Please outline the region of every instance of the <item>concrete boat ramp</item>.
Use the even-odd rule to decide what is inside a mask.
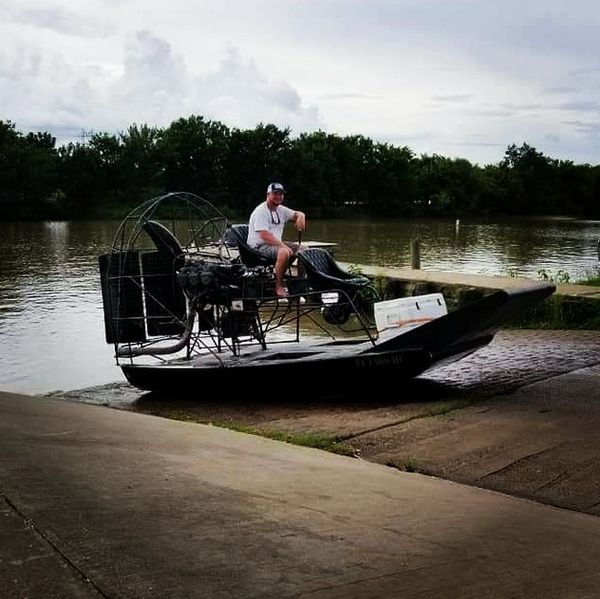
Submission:
[[[594,516],[551,507],[489,491],[223,429],[61,400],[0,393],[0,594],[1,598],[145,597],[178,598],[203,597],[418,598],[592,598],[600,595],[600,519]]]

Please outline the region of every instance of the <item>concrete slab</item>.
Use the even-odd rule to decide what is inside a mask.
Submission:
[[[453,285],[493,290],[522,288],[540,283],[538,281],[523,277],[495,276],[456,272],[451,272],[416,269],[405,269],[367,265],[357,265],[364,274],[374,277],[383,276],[392,279],[433,283],[444,285]],[[344,263],[339,264],[346,269],[351,265]]]
[[[353,265],[366,275],[373,277],[383,277],[404,281],[431,283],[446,286],[468,287],[491,290],[506,290],[532,286],[540,283],[542,281],[529,278],[493,275],[484,275],[459,272],[451,272],[416,269],[405,269],[367,265]],[[600,299],[600,287],[587,285],[580,285],[571,283],[557,284],[556,295],[594,299]],[[343,268],[348,269],[351,265],[347,263],[339,263]]]
[[[597,434],[600,423],[600,366],[596,365],[534,383],[502,397],[493,397],[440,417],[415,420],[355,438],[353,442],[367,458],[383,463],[402,465],[410,460],[415,467],[452,480],[485,487],[572,509],[600,515],[600,440]]]
[[[18,552],[32,525],[47,549],[64,565],[64,577],[56,574],[56,584],[69,585],[75,574],[90,581],[89,590],[108,597],[433,597],[489,598],[518,597],[573,598],[596,597],[600,582],[600,519],[589,515],[566,511],[434,478],[400,472],[378,465],[216,428],[52,399],[28,397],[2,393],[0,397],[0,489],[10,517],[23,520],[22,538],[3,532],[0,589],[9,589],[9,597],[23,597],[13,583],[16,567],[9,551]],[[19,579],[37,578],[33,560],[19,565]]]
[[[64,599],[65,597],[74,598],[98,598],[102,596],[82,574],[70,565],[50,542],[37,532],[35,525],[4,497],[0,499],[0,596],[4,597]]]

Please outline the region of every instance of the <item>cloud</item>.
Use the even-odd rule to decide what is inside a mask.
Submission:
[[[547,133],[544,137],[544,141],[554,144],[559,144],[561,140],[560,136],[552,133]]]
[[[574,101],[562,103],[558,105],[558,108],[562,110],[583,111],[589,111],[591,110],[596,111],[600,109],[600,102],[593,100],[583,100],[581,101]]]
[[[56,135],[55,127],[79,128],[96,104],[96,96],[93,92],[86,77],[78,72],[58,54],[31,47],[19,47],[10,55],[0,55],[0,82],[3,91],[0,106],[2,118],[14,121],[20,129],[49,131]]]
[[[483,108],[481,109],[466,110],[462,112],[467,116],[487,118],[498,118],[503,119],[514,116],[515,111],[505,109],[497,108]]]
[[[479,147],[488,148],[488,147],[504,149],[506,146],[503,144],[495,142],[489,142],[475,141],[466,140],[462,141],[451,141],[447,142],[450,146],[471,147]]]
[[[219,118],[239,126],[261,122],[271,122],[280,126],[289,126],[298,132],[320,128],[323,124],[318,108],[314,105],[307,105],[303,102],[299,92],[286,82],[271,79],[262,74],[253,61],[244,59],[237,48],[231,46],[216,69],[198,75],[194,81],[195,91],[194,97],[213,118]]]
[[[469,101],[474,98],[474,94],[456,94],[454,95],[435,95],[431,98],[436,102],[445,103],[461,103]]]
[[[36,5],[31,7],[8,5],[3,8],[3,18],[11,22],[36,28],[47,29],[63,35],[87,37],[105,37],[115,30],[103,19],[88,17],[77,14],[62,7],[41,8]]]
[[[483,106],[476,108],[465,108],[461,107],[457,108],[453,116],[482,118],[487,119],[499,118],[504,119],[515,115],[516,111],[507,107],[492,107]]]
[[[599,161],[600,151],[581,123],[593,123],[600,110],[600,70],[596,45],[600,30],[596,1],[575,0],[565,9],[564,0],[485,2],[473,0],[383,0],[371,4],[363,0],[294,2],[226,0],[216,3],[170,0],[169,4],[138,0],[13,0],[0,6],[0,118],[11,119],[20,127],[51,126],[58,136],[87,129],[113,132],[135,122],[163,126],[180,117],[196,113],[239,127],[252,127],[260,121],[292,127],[294,133],[321,128],[341,135],[361,134],[385,141],[390,130],[401,145],[409,141],[415,152],[456,154],[462,144],[469,159],[491,162],[502,157],[495,149],[526,138],[541,151]],[[490,149],[471,147],[472,135],[479,133]],[[270,32],[264,14],[278,27]]]
[[[39,75],[42,62],[42,53],[38,50],[34,48],[19,47],[10,56],[5,53],[0,54],[0,78],[8,79],[9,83],[4,84],[3,97],[11,94],[11,90],[6,88],[7,85],[18,85],[22,79],[35,79]]]
[[[501,106],[512,111],[528,111],[541,109],[542,105],[538,103],[526,103],[522,104],[514,103],[505,103]]]
[[[73,64],[62,55],[33,48],[16,48],[10,56],[0,54],[0,77],[12,81],[5,91],[1,106],[3,117],[15,120],[20,127],[49,130],[62,142],[70,140],[61,138],[61,134],[90,130],[115,132],[133,123],[145,123],[156,126],[166,126],[175,119],[195,114],[222,121],[229,126],[252,127],[261,122],[267,122],[299,132],[323,128],[323,122],[317,106],[304,103],[299,92],[287,82],[268,78],[260,71],[252,60],[244,59],[235,47],[229,47],[216,67],[192,74],[183,59],[167,41],[149,31],[137,31],[125,45],[122,64],[108,68],[95,64]]]
[[[588,122],[577,120],[573,121],[565,121],[565,124],[575,127],[578,131],[588,136],[600,136],[600,122]]]
[[[123,127],[133,122],[144,122],[154,125],[163,125],[175,118],[186,115],[186,102],[189,92],[189,76],[182,58],[173,52],[170,44],[148,31],[140,31],[126,44],[122,74],[109,87],[105,94],[106,99],[112,108],[116,120],[111,124],[104,114],[102,120],[107,128]]]
[[[319,96],[319,99],[324,100],[376,100],[381,99],[382,96],[378,95],[373,95],[360,93],[344,92],[339,93],[335,93],[323,94]]]
[[[600,73],[600,65],[594,65],[592,66],[579,68],[570,70],[568,75],[573,75],[577,76],[582,75],[586,75]]]
[[[568,94],[577,91],[577,87],[573,86],[552,86],[541,89],[541,94],[545,95],[546,94]]]

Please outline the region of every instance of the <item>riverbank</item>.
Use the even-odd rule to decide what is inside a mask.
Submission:
[[[598,515],[600,500],[595,465],[600,462],[600,444],[594,431],[600,428],[600,331],[545,331],[509,330],[500,332],[489,346],[454,364],[438,368],[411,381],[402,381],[397,388],[373,393],[378,381],[364,381],[353,396],[321,399],[292,381],[276,398],[266,401],[232,397],[225,391],[208,394],[204,390],[191,397],[178,395],[176,390],[166,395],[139,392],[125,383],[57,394],[64,399],[94,403],[184,421],[215,425],[355,456],[406,471],[416,471]]]

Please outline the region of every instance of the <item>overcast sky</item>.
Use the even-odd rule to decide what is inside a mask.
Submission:
[[[60,142],[81,137],[83,131],[119,131],[133,123],[163,126],[180,117],[197,114],[221,121],[231,127],[251,128],[263,121],[291,127],[293,135],[318,129],[342,135],[362,134],[376,140],[409,146],[414,152],[465,158],[482,164],[500,162],[508,144],[526,142],[552,157],[600,164],[600,8],[597,0],[202,0],[6,0],[0,7],[0,120],[12,120],[20,131],[41,130],[52,132]]]

